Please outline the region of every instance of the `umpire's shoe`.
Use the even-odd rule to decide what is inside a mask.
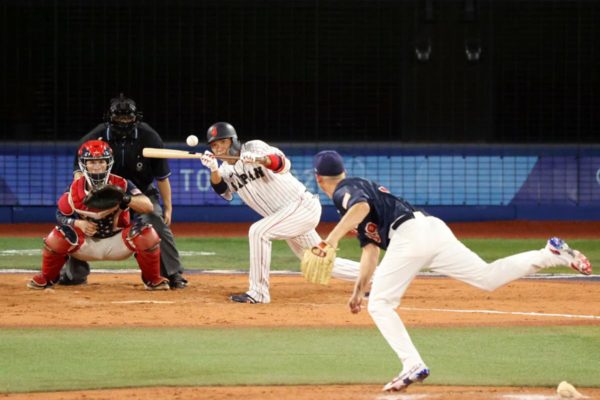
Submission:
[[[84,285],[87,284],[87,277],[71,279],[69,278],[65,275],[61,275],[58,281],[58,284],[68,286]]]
[[[398,376],[388,383],[383,387],[383,391],[389,392],[398,391],[404,391],[407,387],[413,383],[418,382],[422,382],[430,375],[430,371],[425,364],[420,363],[415,365],[411,368],[406,371],[401,372],[399,376]]]
[[[171,289],[183,289],[187,287],[188,286],[188,282],[180,273],[176,273],[176,274],[169,276],[169,285]]]

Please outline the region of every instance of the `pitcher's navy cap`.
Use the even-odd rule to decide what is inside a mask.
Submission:
[[[315,173],[322,176],[335,176],[339,175],[345,171],[343,162],[342,158],[339,153],[333,150],[325,150],[318,153],[314,156],[314,160],[313,164]]]

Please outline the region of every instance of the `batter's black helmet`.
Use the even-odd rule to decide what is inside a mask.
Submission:
[[[229,150],[230,155],[237,155],[239,152],[241,147],[241,143],[239,142],[237,134],[233,126],[226,122],[217,122],[212,125],[208,128],[207,135],[207,141],[210,145],[210,143],[216,140],[228,138],[232,138],[232,144]]]

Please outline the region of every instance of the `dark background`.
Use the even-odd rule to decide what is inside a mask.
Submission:
[[[321,1],[311,0],[227,0],[209,1],[187,0],[54,1],[0,0],[0,140],[76,140],[101,121],[109,100],[121,91],[137,101],[147,120],[168,141],[182,141],[191,131],[203,134],[210,124],[221,119],[233,123],[241,137],[290,142],[367,141],[511,143],[598,143],[600,92],[600,1],[540,1],[490,0],[485,1],[367,0]],[[430,47],[429,60],[419,61],[416,53],[427,54]],[[479,60],[469,61],[466,53],[476,56],[481,48]]]

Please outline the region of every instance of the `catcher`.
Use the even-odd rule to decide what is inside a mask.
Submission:
[[[84,143],[78,150],[78,159],[83,176],[73,181],[68,191],[61,196],[58,202],[57,220],[58,224],[44,240],[41,272],[33,277],[27,286],[32,289],[45,289],[55,284],[59,280],[60,271],[67,259],[68,255],[83,261],[118,260],[126,259],[134,254],[140,269],[142,280],[147,290],[169,290],[169,281],[160,275],[160,238],[152,226],[144,224],[138,220],[131,222],[129,208],[141,214],[152,212],[153,206],[151,202],[135,185],[121,177],[110,173],[113,163],[113,151],[105,141],[91,140]]]
[[[372,282],[368,306],[368,311],[380,331],[403,365],[402,372],[383,387],[383,391],[402,391],[415,382],[421,382],[429,376],[430,371],[418,352],[396,310],[406,289],[421,269],[428,267],[434,272],[449,276],[484,290],[492,291],[514,280],[547,267],[567,265],[584,275],[590,275],[592,271],[591,263],[582,253],[569,247],[563,240],[555,237],[549,240],[544,248],[514,255],[487,263],[461,243],[443,221],[416,209],[404,199],[394,196],[384,187],[372,181],[360,178],[347,177],[341,156],[336,151],[322,151],[315,156],[314,164],[317,183],[323,192],[332,199],[342,218],[320,246],[305,253],[302,269],[307,279],[313,282],[324,283],[329,275],[330,265],[340,239],[350,230],[356,229],[362,250],[359,275],[348,303],[351,313],[360,313],[366,289]],[[386,251],[380,265],[376,268],[381,249]]]

